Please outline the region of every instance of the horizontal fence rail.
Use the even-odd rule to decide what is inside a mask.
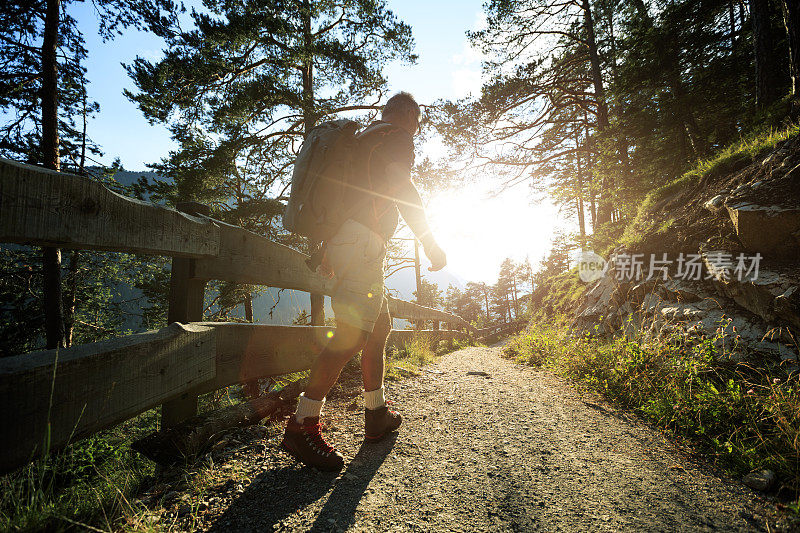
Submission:
[[[0,425],[3,437],[0,441],[0,471],[5,472],[22,465],[47,449],[56,450],[73,440],[82,438],[128,419],[194,386],[214,378],[216,373],[215,332],[212,328],[175,324],[162,329],[59,350],[50,350],[0,358]]]
[[[309,270],[305,262],[309,256],[244,229],[211,218],[196,210],[188,213],[122,196],[87,178],[28,165],[0,158],[0,242],[159,255],[174,257],[170,293],[170,325],[162,329],[59,350],[47,350],[0,359],[0,399],[5,407],[0,414],[0,472],[7,472],[48,451],[52,451],[163,404],[162,425],[186,418],[199,394],[260,378],[307,370],[335,329],[321,326],[278,326],[244,323],[202,322],[201,317],[205,281],[218,280],[270,286],[330,295],[334,292],[334,281]],[[392,330],[386,345],[399,347],[421,332],[432,341],[489,338],[509,330],[510,323],[477,330],[457,315],[390,297],[389,310],[394,318],[434,322],[434,330]],[[464,331],[437,330],[439,322],[449,324]]]
[[[220,243],[220,228],[209,220],[191,216],[178,211],[117,194],[95,181],[75,175],[53,171],[0,158],[0,242],[6,242],[133,253],[194,257],[213,257],[218,255]]]
[[[5,407],[0,412],[0,427],[4,428],[0,446],[0,472],[7,472],[28,462],[46,448],[53,452],[74,441],[110,427],[185,393],[202,394],[235,384],[309,369],[316,355],[331,335],[335,334],[335,328],[315,326],[277,326],[241,323],[202,322],[186,324],[174,323],[162,329],[64,349],[30,353],[0,359],[0,401]],[[401,346],[420,333],[432,341],[467,340],[468,334],[457,331],[437,331],[391,330],[387,346]]]

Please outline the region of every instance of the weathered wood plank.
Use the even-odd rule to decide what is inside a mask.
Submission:
[[[334,281],[311,271],[305,263],[308,256],[286,246],[276,243],[245,229],[215,221],[220,227],[220,245],[217,257],[197,259],[194,266],[194,278],[210,280],[212,279],[242,283],[256,284],[330,295],[334,288]]]
[[[24,464],[42,452],[48,428],[50,432],[50,450],[59,449],[68,443],[114,425],[156,406],[190,388],[213,379],[215,372],[215,330],[205,326],[176,324],[163,329],[60,350],[49,350],[0,359],[0,426],[3,430],[0,442],[0,472],[6,472]]]
[[[458,326],[467,328],[471,330],[476,330],[473,326],[460,317],[446,312],[390,297],[389,300],[389,311],[392,318],[420,320],[432,320],[446,322]]]
[[[230,385],[243,383],[254,379],[285,374],[309,369],[315,359],[327,342],[335,333],[335,328],[312,326],[280,326],[240,323],[201,322],[192,325],[214,328],[216,335],[217,368],[214,379],[200,385],[192,392],[198,394],[210,392]],[[468,336],[464,332],[442,330],[438,331],[427,330],[423,332],[438,340],[464,339]],[[415,332],[411,330],[392,330],[386,345],[400,345],[409,341]]]
[[[7,242],[123,252],[192,257],[212,257],[217,255],[219,247],[219,227],[209,219],[196,217],[167,208],[120,195],[89,179],[0,158],[0,242]]]
[[[214,328],[216,336],[216,375],[212,381],[202,384],[194,392],[200,394],[235,384],[243,383],[254,379],[285,374],[309,369],[315,358],[333,334],[336,329],[319,326],[282,326],[242,323],[201,322],[196,325]]]
[[[483,341],[492,343],[505,336],[507,336],[520,331],[525,328],[527,322],[523,320],[516,321],[507,323],[497,324],[477,330],[475,336]]]

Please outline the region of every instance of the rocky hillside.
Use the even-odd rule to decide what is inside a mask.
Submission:
[[[789,372],[797,370],[800,316],[800,138],[796,132],[769,148],[753,151],[741,150],[719,159],[702,171],[692,173],[652,194],[610,255],[603,277],[586,286],[582,296],[571,306],[574,332],[641,334],[651,338],[664,338],[674,334],[710,338],[726,347],[736,360],[751,360],[761,357],[778,358]]]

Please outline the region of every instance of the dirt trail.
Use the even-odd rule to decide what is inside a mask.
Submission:
[[[554,376],[500,358],[500,348],[470,347],[447,355],[422,369],[421,375],[386,385],[406,421],[398,434],[378,444],[363,444],[363,405],[355,390],[341,394],[326,407],[328,434],[348,458],[342,474],[325,474],[300,466],[277,449],[278,435],[242,446],[235,456],[241,476],[249,478],[248,482],[229,481],[190,529],[226,531],[593,531],[746,531],[775,529],[770,505],[740,483],[716,477],[709,469],[692,463],[659,433],[632,417],[608,407],[595,397],[581,394]],[[471,369],[486,372],[490,377],[466,374]]]

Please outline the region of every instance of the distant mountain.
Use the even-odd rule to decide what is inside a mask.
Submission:
[[[160,181],[171,181],[173,178],[166,178],[155,172],[147,171],[137,171],[119,170],[114,174],[114,178],[120,183],[124,185],[130,185],[139,181],[142,176],[149,182]]]
[[[413,268],[407,268],[398,272],[387,279],[386,284],[389,289],[397,291],[398,293],[397,297],[407,300],[413,299],[413,294],[416,289],[415,273]],[[444,293],[451,284],[461,289],[465,288],[467,282],[462,278],[445,270],[434,272],[426,270],[430,264],[422,261],[421,274],[424,279],[430,282],[436,283]]]

